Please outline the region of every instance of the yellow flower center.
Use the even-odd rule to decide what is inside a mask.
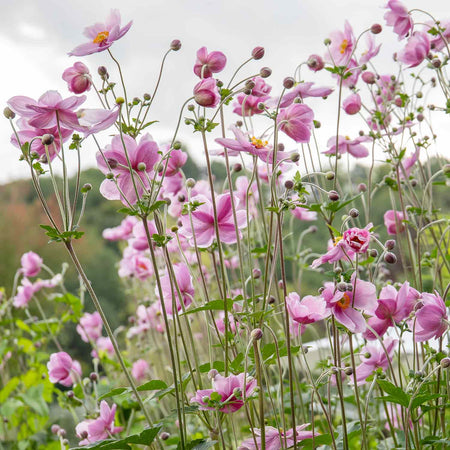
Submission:
[[[349,136],[345,136],[345,140],[350,140],[350,137]]]
[[[262,141],[261,139],[257,139],[257,138],[253,136],[251,139],[251,142],[254,147],[258,149],[264,148],[268,143],[268,141]]]
[[[342,236],[339,236],[335,238],[334,241],[333,245],[336,246],[338,243],[342,238]]]
[[[340,47],[340,53],[343,54],[344,54],[347,48],[349,43],[347,39],[344,39],[341,44]]]
[[[336,303],[337,306],[344,310],[348,308],[350,306],[351,300],[348,294],[346,293],[344,293],[342,298]]]
[[[107,39],[109,35],[109,31],[101,31],[103,32],[99,32],[93,41],[93,43],[99,44],[103,43]]]

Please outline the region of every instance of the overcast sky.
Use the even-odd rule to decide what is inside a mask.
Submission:
[[[154,105],[151,118],[159,120],[150,130],[155,140],[162,142],[170,140],[181,104],[191,95],[192,88],[197,81],[192,71],[196,50],[202,46],[224,52],[228,59],[227,67],[220,78],[226,80],[237,65],[247,58],[255,45],[263,45],[266,50],[265,58],[250,65],[246,74],[256,73],[264,64],[274,69],[269,82],[277,93],[284,77],[292,74],[296,66],[312,53],[324,54],[323,40],[332,30],[343,28],[345,18],[349,20],[357,34],[375,22],[384,23],[383,17],[385,1],[339,0],[335,2],[327,0],[210,0],[137,0],[119,1],[94,0],[0,0],[3,21],[0,30],[0,45],[2,60],[0,91],[0,105],[5,106],[7,99],[15,95],[24,95],[36,98],[49,89],[59,90],[64,97],[71,95],[61,77],[62,72],[76,61],[82,60],[94,74],[98,65],[107,65],[114,78],[113,65],[106,52],[81,58],[68,57],[66,53],[86,39],[81,35],[84,27],[104,20],[112,7],[121,10],[123,24],[133,19],[133,26],[126,36],[114,44],[111,50],[121,62],[129,91],[129,97],[152,91],[162,56],[173,38],[182,40],[182,50],[169,56],[160,91]],[[0,141],[2,156],[0,184],[28,175],[27,166],[18,161],[18,150],[9,144],[11,131],[5,118],[0,121]],[[404,0],[408,8],[425,7],[439,19],[450,18],[449,0]],[[381,54],[381,63],[387,72],[393,66],[391,55],[404,44],[397,42],[390,29],[386,29],[378,38],[380,42],[387,42]],[[321,132],[324,142],[334,133],[333,112],[317,109],[316,114],[325,127]],[[95,148],[89,144],[83,149],[84,167],[95,164]],[[192,152],[196,150],[189,130],[185,129],[181,136],[189,143]],[[90,91],[87,106],[97,107],[95,94]],[[306,81],[316,81],[311,73],[304,72]],[[334,82],[329,79],[324,84],[332,86]],[[102,143],[109,141],[106,135]]]

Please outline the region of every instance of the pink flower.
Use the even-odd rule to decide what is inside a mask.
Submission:
[[[212,74],[215,73],[221,72],[224,68],[226,64],[226,57],[223,53],[218,51],[214,51],[208,54],[206,47],[201,47],[197,52],[197,58],[196,62],[194,66],[194,73],[202,79],[212,77]]]
[[[244,405],[243,396],[244,389],[246,398],[252,395],[257,385],[257,381],[250,376],[243,373],[238,375],[231,375],[227,377],[216,375],[212,382],[213,389],[198,390],[195,396],[189,401],[192,403],[198,403],[201,410],[217,410],[224,413],[232,413],[238,410]]]
[[[102,234],[103,238],[112,241],[127,240],[133,236],[133,227],[138,223],[138,219],[134,216],[128,216],[122,220],[121,224],[115,227],[105,229]]]
[[[439,294],[422,293],[422,297],[421,302],[423,306],[415,312],[416,319],[414,328],[415,342],[421,342],[426,341],[432,338],[440,338],[448,328],[448,317],[445,303]]]
[[[116,176],[117,186],[114,180],[105,179],[100,186],[100,191],[103,196],[110,200],[120,200],[125,204],[127,204],[125,199],[134,204],[138,200],[136,190],[140,197],[144,192],[144,187],[149,189],[149,183],[147,176],[151,176],[154,166],[159,159],[158,147],[149,134],[146,134],[140,138],[139,144],[131,137],[127,135],[116,135],[112,140],[111,145],[106,147],[102,155],[99,151],[97,154],[97,163],[101,171],[105,174],[111,172]],[[127,151],[131,166],[132,174],[130,172],[125,151]],[[118,191],[121,190],[122,194]]]
[[[78,120],[83,129],[85,137],[107,129],[111,127],[117,120],[119,116],[120,110],[118,104],[110,110],[106,109],[81,109],[77,111]]]
[[[192,246],[194,242],[193,237],[195,233],[197,247],[205,248],[210,246],[215,238],[214,216],[212,203],[206,196],[199,195],[192,198],[191,201],[202,203],[192,213],[192,229],[190,215],[184,215],[181,217],[182,227],[178,232],[188,238]],[[247,224],[246,211],[238,209],[239,201],[236,196],[234,202],[236,209],[236,215],[238,230],[235,229],[233,214],[231,208],[231,195],[226,193],[216,196],[217,222],[220,240],[224,243],[229,244],[233,244],[237,242],[237,236],[242,239],[241,229],[246,228]]]
[[[393,26],[393,31],[398,35],[400,40],[407,36],[413,28],[413,21],[411,17],[408,12],[408,10],[400,1],[396,0],[389,0],[386,6],[388,10],[385,14],[384,17],[388,26]]]
[[[35,287],[27,278],[23,278],[20,286],[18,286],[16,295],[14,298],[13,303],[14,307],[18,308],[26,306],[33,296],[35,292]]]
[[[116,9],[112,9],[109,15],[104,23],[97,23],[91,26],[86,27],[83,34],[90,40],[88,43],[82,44],[73,49],[69,54],[69,56],[84,56],[107,50],[115,41],[123,37],[128,31],[132,24],[132,20],[128,24],[121,28],[121,17],[119,11]]]
[[[353,33],[352,27],[348,21],[345,21],[344,31],[335,31],[330,34],[331,43],[329,47],[329,52],[331,56],[333,63],[337,66],[346,66],[349,61],[353,51],[355,43],[355,39]]]
[[[368,249],[371,236],[370,229],[374,226],[370,222],[364,229],[360,229],[355,227],[347,230],[343,232],[342,240],[346,246],[352,250],[356,253],[366,253]]]
[[[272,87],[266,83],[264,79],[258,76],[251,79],[253,81],[255,85],[254,86],[251,90],[251,95],[255,97],[263,98],[267,98],[269,95],[272,89]]]
[[[99,357],[99,353],[102,354],[106,354],[110,359],[113,355],[114,357],[115,351],[113,345],[110,338],[101,336],[96,341],[96,347],[98,351],[99,352],[98,354],[96,350],[92,350],[91,355],[93,357]]]
[[[62,76],[63,80],[67,82],[69,91],[70,91],[76,94],[80,94],[86,91],[89,91],[92,84],[92,82],[88,67],[81,62],[76,62],[72,67],[68,68],[64,71]]]
[[[441,33],[435,36],[431,40],[431,48],[436,51],[442,51],[450,41],[450,19],[445,19],[440,21],[439,28],[443,30]],[[431,28],[436,28],[436,23],[432,22],[428,24]],[[443,37],[442,39],[441,34]]]
[[[312,110],[307,105],[295,103],[286,108],[282,109],[279,113],[277,119],[277,124],[280,130],[282,131],[298,143],[305,143],[309,142],[314,115]]]
[[[132,376],[137,380],[135,381],[141,382],[145,380],[148,374],[148,372],[150,368],[148,362],[142,359],[140,359],[133,363],[133,365],[131,370]]]
[[[96,341],[100,337],[102,333],[103,322],[102,322],[100,314],[96,311],[93,314],[85,313],[80,319],[80,324],[77,325],[76,329],[79,334],[84,342]]]
[[[152,263],[150,259],[131,247],[127,247],[124,251],[123,258],[119,264],[119,275],[121,278],[130,277],[135,277],[141,280],[145,280],[153,275],[153,267]]]
[[[387,210],[384,215],[384,223],[387,229],[387,233],[390,235],[395,235],[403,232],[406,228],[403,222],[405,218],[402,212],[393,210]]]
[[[359,136],[355,139],[351,140],[349,136],[345,136],[339,135],[337,141],[337,153],[342,154],[348,153],[356,158],[361,158],[365,157],[369,155],[369,150],[360,143],[365,142],[372,140],[367,136]],[[326,154],[331,155],[336,155],[336,136],[333,136],[328,140],[327,145],[330,148],[326,151],[322,153]]]
[[[163,148],[164,155],[168,155],[162,162],[162,166],[165,167],[167,162],[167,167],[165,171],[165,177],[172,177],[178,174],[180,169],[184,166],[188,158],[187,154],[181,150],[170,149],[168,145]]]
[[[408,40],[406,45],[403,50],[398,53],[398,60],[408,65],[409,68],[415,67],[422,63],[427,56],[430,51],[431,45],[427,33],[423,32],[415,32]]]
[[[413,168],[415,164],[419,158],[420,154],[420,147],[417,147],[414,153],[411,155],[403,159],[401,163],[403,167],[403,170],[400,170],[399,174],[401,179],[404,179],[409,177]]]
[[[22,96],[15,96],[8,100],[8,106],[17,114],[27,120],[29,126],[36,128],[43,129],[54,127],[58,125],[71,129],[83,131],[83,128],[78,121],[77,114],[73,111],[86,100],[86,96],[75,96],[69,97],[63,100],[60,94],[56,91],[47,91],[36,101],[28,97]]]
[[[110,408],[107,402],[103,400],[100,404],[100,416],[96,419],[89,419],[79,423],[76,427],[76,433],[79,438],[83,438],[83,437],[87,431],[87,437],[80,441],[79,445],[85,445],[102,440],[108,439],[113,434],[120,432],[123,428],[114,426],[114,420],[117,406],[115,404]]]
[[[173,308],[173,295],[175,299],[176,306],[178,311],[182,310],[182,302],[186,308],[192,303],[194,294],[195,293],[190,273],[188,267],[182,263],[177,263],[172,265],[177,286],[171,282],[171,276],[167,273],[161,277],[161,283],[163,299],[168,316],[173,317],[174,313]],[[155,287],[155,291],[158,296],[158,291]],[[181,295],[181,301],[178,291],[178,289]]]
[[[241,116],[249,117],[257,114],[261,114],[264,112],[258,108],[258,103],[263,103],[271,97],[265,96],[247,95],[243,93],[239,93],[236,98],[237,102],[233,102],[233,112]]]
[[[314,87],[314,82],[301,82],[292,89],[287,93],[283,95],[280,103],[280,107],[284,108],[292,104],[296,98],[304,99],[310,97],[327,97],[333,92],[333,88],[323,87]],[[266,103],[270,106],[277,106],[279,99],[273,99]]]
[[[369,33],[366,38],[367,44],[367,49],[363,52],[362,53],[359,59],[359,65],[366,64],[379,53],[381,46],[381,44],[377,46],[375,46],[375,40],[373,36],[373,34]]]
[[[66,352],[58,352],[50,355],[50,359],[47,365],[50,383],[59,383],[68,387],[72,386],[77,380],[77,375],[81,377],[81,367],[78,361],[74,361]]]
[[[143,221],[138,221],[134,226],[132,230],[132,236],[129,240],[129,243],[132,248],[141,251],[148,249],[149,247],[146,231],[144,225]],[[155,225],[153,221],[147,220],[147,225],[149,232],[150,236],[153,236],[153,234],[157,234],[157,230]]]
[[[350,115],[352,115],[356,114],[360,111],[361,107],[361,99],[359,95],[360,94],[352,94],[346,98],[343,102],[343,108],[346,113]]]
[[[21,260],[21,270],[22,274],[26,277],[33,277],[39,274],[43,261],[41,257],[37,254],[31,251],[22,255]]]
[[[292,201],[296,204],[296,208],[295,209],[291,209],[290,212],[298,219],[304,221],[313,221],[317,219],[317,212],[308,210],[305,204],[299,203],[299,199],[297,194],[292,197]]]
[[[301,325],[301,334],[303,334],[306,325],[324,319],[327,315],[327,306],[325,300],[319,296],[315,297],[310,295],[305,296],[301,301],[298,293],[292,292],[286,298],[286,302],[289,314],[293,321]]]
[[[315,54],[311,54],[313,55],[310,55],[307,61],[307,65],[312,71],[316,72],[322,70],[325,66],[325,64],[321,56]]]
[[[247,210],[247,201],[248,203],[248,211],[251,216],[256,217],[258,213],[257,209],[257,205],[259,197],[257,183],[253,182],[249,189],[249,179],[245,176],[240,176],[235,179],[236,188],[234,193],[239,200],[239,209]]]
[[[216,107],[220,101],[221,98],[214,78],[207,78],[202,80],[195,85],[193,92],[196,103],[204,107]]]
[[[376,287],[372,283],[357,279],[355,283],[353,275],[352,282],[354,287],[353,291],[345,291],[347,292],[336,291],[333,283],[325,283],[325,290],[321,293],[335,319],[353,333],[359,333],[365,331],[366,327],[366,322],[362,312],[373,313],[376,307]]]
[[[287,448],[291,448],[294,444],[294,432],[292,428],[286,431],[269,426],[265,426],[265,446],[266,450],[281,450]],[[261,447],[261,429],[254,429],[257,438],[249,438],[242,442],[238,449],[239,450],[259,450]],[[302,431],[311,424],[307,423],[296,427],[296,441],[298,444],[303,440],[312,438],[314,434],[310,431]]]
[[[146,332],[151,329],[154,329],[160,333],[164,332],[164,325],[160,308],[159,302],[154,302],[151,306],[147,307],[143,305],[139,305],[136,311],[136,325],[132,327],[128,330],[127,337],[131,338],[134,336],[142,334]]]
[[[378,341],[375,343],[369,343],[360,350],[361,355],[360,358],[362,362],[356,369],[356,380],[359,385],[365,384],[366,380],[376,369],[380,368],[385,372],[389,367],[389,362],[392,358],[394,353],[395,347],[398,342],[397,340],[390,337],[386,337],[383,342],[384,349]],[[370,356],[366,356],[367,352]]]
[[[420,295],[415,289],[410,287],[409,283],[406,280],[398,292],[394,287],[390,285],[383,287],[380,293],[378,304],[373,317],[369,318],[368,323],[368,327],[364,334],[364,338],[370,340],[375,340],[379,336],[383,336],[389,327],[393,326],[398,323],[407,318],[412,311],[416,302]]]

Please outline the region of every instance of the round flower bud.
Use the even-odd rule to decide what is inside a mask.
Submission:
[[[293,188],[294,186],[294,184],[292,180],[286,180],[284,184],[285,188],[289,190]]]
[[[254,268],[252,271],[252,275],[254,279],[259,279],[261,276],[261,270],[257,268]]]
[[[122,97],[117,97],[116,100],[116,104],[120,105],[124,103],[125,101],[126,100]]]
[[[378,255],[378,251],[375,249],[370,249],[369,252],[369,256],[374,257],[372,258],[376,258]]]
[[[319,71],[323,69],[325,64],[323,60],[319,55],[313,54],[308,58],[307,63],[306,63],[309,68],[315,72]]]
[[[353,374],[353,370],[352,367],[347,367],[344,369],[344,373],[348,376],[350,376]]]
[[[87,439],[88,437],[88,431],[85,430],[81,432],[79,436],[80,436],[81,439]]]
[[[177,233],[179,228],[176,226],[172,226],[171,228],[171,232],[176,233]]]
[[[114,158],[107,158],[107,162],[111,170],[117,168],[118,164],[118,160]]]
[[[181,47],[181,41],[177,39],[174,40],[173,39],[170,45],[170,49],[174,51],[178,51]]]
[[[421,122],[424,120],[424,115],[420,113],[417,115],[417,119],[420,123]]]
[[[343,282],[338,282],[340,283],[337,283],[336,287],[338,291],[342,292],[346,292],[347,290],[347,283]]]
[[[15,114],[9,107],[5,107],[3,111],[5,118],[9,119],[13,119],[15,118]]]
[[[246,88],[251,90],[252,89],[255,87],[255,82],[252,80],[247,80],[245,84],[245,86]]]
[[[437,58],[436,58],[432,60],[432,66],[435,68],[440,68],[442,64],[441,60],[440,60]]]
[[[232,168],[233,171],[236,172],[240,172],[242,169],[242,164],[240,163],[235,163]]]
[[[353,218],[357,218],[359,216],[359,212],[356,208],[352,208],[349,212],[349,216]]]
[[[91,189],[92,191],[92,185],[90,183],[86,183],[82,186],[81,191],[82,193],[86,193],[90,191]]]
[[[382,26],[380,24],[376,23],[377,24],[373,24],[370,29],[373,34],[377,34],[381,33],[382,29]]]
[[[139,162],[141,163],[138,163],[137,167],[138,171],[142,171],[142,172],[146,170],[146,168],[147,168],[145,163],[143,162]]]
[[[202,398],[202,402],[208,404],[210,400],[210,397],[208,396],[203,396]]]
[[[261,339],[263,335],[263,331],[259,328],[255,328],[257,329],[252,330],[251,335],[252,340],[256,341]]]
[[[449,368],[450,366],[450,358],[448,357],[443,358],[440,362],[440,366],[445,369]]]
[[[252,90],[250,89],[245,89],[244,92],[245,95],[250,95],[252,94]]]
[[[348,283],[347,282],[346,289],[348,292],[352,292],[353,291],[353,287],[352,283]]]
[[[374,73],[369,71],[365,71],[361,76],[363,81],[367,84],[375,84],[376,80],[376,77]]]
[[[300,158],[300,154],[298,152],[294,152],[290,154],[290,160],[293,162],[298,162]]]
[[[110,180],[114,179],[114,174],[112,172],[108,172],[105,176],[105,178]]]
[[[145,93],[144,92],[143,97],[145,101],[149,101],[151,99],[151,95],[147,93]]]
[[[195,186],[196,182],[193,178],[188,178],[186,181],[186,187],[189,188],[193,188]]]
[[[69,399],[70,397],[70,399],[74,397],[74,392],[71,390],[67,391],[67,394],[66,394]]]
[[[98,379],[98,374],[95,372],[91,372],[89,376],[90,380],[94,382],[96,382]]]
[[[325,45],[327,46],[331,44],[331,39],[327,38],[325,39],[324,40],[324,45]]]
[[[57,435],[64,438],[66,435],[66,430],[62,428],[60,428],[57,433]]]
[[[104,77],[108,75],[108,72],[106,67],[104,66],[99,66],[97,70],[98,74],[102,77]]]
[[[358,191],[361,192],[365,192],[367,191],[367,187],[366,184],[362,183],[361,182],[358,186]]]
[[[263,58],[265,53],[265,51],[264,47],[258,46],[252,50],[252,56],[254,60],[258,60]]]
[[[44,134],[41,139],[42,144],[46,146],[47,146],[51,145],[54,141],[54,136],[51,134]]]
[[[391,252],[387,252],[384,257],[385,262],[389,264],[394,264],[397,262],[397,258],[395,254]]]
[[[58,434],[56,433],[60,430],[60,426],[58,424],[54,424],[51,426],[51,430],[52,434]]]
[[[442,169],[444,174],[446,175],[450,174],[450,164],[445,164]]]
[[[260,102],[257,104],[257,108],[262,111],[265,109],[265,104],[262,102]]]
[[[385,242],[385,247],[387,250],[391,250],[395,248],[396,242],[394,239],[390,239]]]
[[[260,76],[263,78],[267,78],[272,74],[272,70],[271,69],[267,67],[264,67],[260,69]]]
[[[179,202],[185,202],[185,195],[181,194],[179,194],[177,198]]]
[[[307,232],[312,233],[316,233],[318,230],[317,226],[313,225],[311,226],[307,229]]]
[[[162,432],[160,435],[160,439],[164,441],[168,439],[169,439],[170,435],[168,432]]]
[[[283,87],[287,89],[291,89],[295,84],[295,82],[294,78],[290,77],[286,77],[283,81]]]
[[[268,300],[268,304],[273,304],[277,301],[276,300],[274,296],[270,296]]]
[[[338,201],[340,197],[338,193],[334,190],[330,190],[332,191],[329,191],[328,196],[331,201]]]
[[[192,111],[191,112],[195,110],[195,105],[191,104],[190,103],[187,107],[188,111]]]
[[[181,148],[181,143],[179,141],[175,141],[173,144],[172,148],[176,150],[182,149]]]
[[[418,98],[422,98],[423,97],[423,93],[420,91],[419,90],[416,94],[417,99]]]

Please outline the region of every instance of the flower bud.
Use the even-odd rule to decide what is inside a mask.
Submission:
[[[336,287],[338,291],[342,292],[346,292],[347,290],[347,283],[343,282],[338,282],[340,283],[337,283]]]
[[[162,432],[160,435],[160,439],[164,441],[168,439],[169,439],[170,435],[168,432]]]
[[[263,335],[263,331],[259,328],[255,328],[257,329],[252,330],[251,335],[252,340],[256,341],[261,339]]]
[[[261,270],[257,268],[254,268],[252,271],[252,275],[254,279],[259,279],[261,276]]]
[[[325,39],[324,40],[324,45],[327,46],[331,44],[331,39],[327,38]]]
[[[291,89],[295,84],[295,82],[294,78],[290,77],[286,77],[283,81],[283,87],[287,89]]]
[[[436,58],[432,60],[432,66],[435,68],[440,68],[442,64],[441,60],[437,58]]]
[[[116,104],[120,105],[124,103],[125,101],[126,100],[122,97],[117,97],[116,100]]]
[[[176,51],[180,50],[181,46],[181,41],[177,39],[173,39],[170,45],[170,49],[174,51]]]
[[[185,202],[185,199],[186,201],[185,195],[181,194],[179,194],[177,198],[179,202]]]
[[[74,397],[74,393],[73,390],[68,390],[66,394],[69,399],[72,399]]]
[[[241,171],[242,169],[242,164],[240,163],[235,163],[232,168],[233,171],[236,172],[236,173]]]
[[[387,250],[391,250],[395,248],[396,242],[394,239],[390,239],[385,242],[385,247]]]
[[[190,103],[187,107],[188,111],[192,111],[191,112],[195,110],[195,105],[191,104]]]
[[[54,424],[51,426],[51,430],[52,434],[58,434],[56,433],[60,430],[60,426],[58,424]]]
[[[54,136],[51,134],[44,134],[41,139],[42,144],[46,146],[47,146],[51,145],[54,141]]]
[[[252,80],[247,80],[245,84],[245,86],[246,88],[251,90],[252,89],[255,87],[255,82]]]
[[[385,262],[389,264],[394,264],[397,262],[397,258],[395,254],[391,252],[387,252],[384,257]]]
[[[271,69],[267,67],[264,67],[260,69],[260,76],[263,78],[267,78],[272,74],[272,70]]]
[[[307,63],[306,63],[309,68],[315,72],[319,71],[323,69],[325,64],[323,60],[319,55],[313,54],[308,58]]]
[[[294,152],[290,154],[290,160],[293,162],[298,162],[300,158],[300,154],[298,152]]]
[[[258,60],[263,58],[265,53],[265,51],[264,47],[258,46],[252,50],[252,53],[251,53],[254,60]]]
[[[114,169],[117,168],[118,164],[119,164],[117,159],[113,158],[107,158],[107,162],[109,166],[110,169]]]
[[[378,251],[375,249],[370,249],[368,253],[370,254],[368,255],[374,258],[376,258],[378,255]]]
[[[105,178],[110,180],[114,179],[114,174],[112,172],[108,172],[105,176]]]
[[[79,435],[81,439],[87,439],[88,437],[88,431],[84,430],[85,431],[82,431]]]
[[[332,201],[338,201],[340,197],[338,193],[334,190],[330,190],[332,191],[329,191],[328,196],[331,202]]]
[[[358,186],[358,191],[361,192],[365,192],[367,191],[367,187],[366,184],[362,183],[361,182]]]
[[[144,92],[143,97],[145,101],[149,101],[151,99],[151,95],[147,93],[145,93]]]
[[[260,102],[257,104],[257,108],[262,111],[265,109],[265,104],[262,102]]]
[[[276,300],[274,296],[270,296],[268,300],[268,304],[273,304],[277,301]]]
[[[86,183],[82,186],[81,191],[81,193],[86,193],[90,191],[91,189],[92,191],[92,185],[90,183]]]
[[[344,369],[344,373],[348,376],[350,376],[353,374],[353,370],[352,367],[347,367]]]
[[[310,233],[316,233],[318,230],[317,226],[313,225],[307,228],[309,229],[305,230]]]
[[[443,358],[440,362],[440,366],[445,369],[449,368],[450,366],[450,358],[448,357]]]
[[[373,24],[370,29],[373,35],[374,34],[378,34],[382,32],[382,26],[380,24],[376,23],[377,24]]]
[[[90,380],[94,382],[96,382],[98,379],[98,374],[95,372],[91,372],[89,376]]]
[[[359,216],[359,212],[356,208],[352,208],[349,212],[349,216],[353,218],[357,218]]]
[[[285,188],[289,190],[293,188],[294,186],[294,184],[292,180],[286,180],[284,184]]]
[[[57,433],[57,435],[63,438],[65,437],[67,433],[65,429],[61,428],[60,428]]]
[[[195,186],[196,182],[193,178],[188,178],[186,181],[186,187],[189,188],[193,188]]]
[[[104,66],[99,66],[97,70],[98,74],[102,77],[104,77],[108,75],[108,72],[106,67]]]
[[[146,167],[147,168],[145,163],[144,162],[140,162],[139,164],[138,162],[137,169],[139,171],[146,171]]]
[[[376,77],[374,73],[369,71],[365,71],[361,76],[363,81],[367,84],[375,84],[376,80]]]
[[[173,144],[172,148],[175,150],[177,150],[181,149],[181,145],[182,146],[180,142],[179,141],[175,141]]]
[[[9,119],[13,119],[15,118],[15,114],[9,107],[5,107],[3,111],[5,118]]]
[[[209,379],[213,379],[218,375],[218,371],[215,369],[211,369],[208,373],[208,377]]]

